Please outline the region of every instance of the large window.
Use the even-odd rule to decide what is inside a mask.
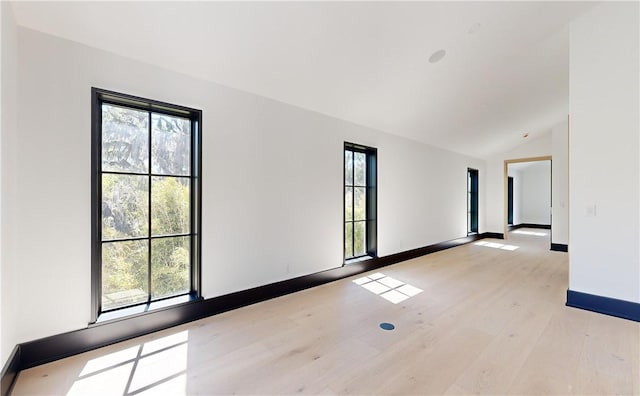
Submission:
[[[349,143],[345,143],[344,152],[344,240],[344,254],[345,262],[349,260],[368,256],[376,257],[377,246],[376,237],[377,232],[376,213],[377,208],[376,191],[377,178],[376,169],[376,149]]]
[[[92,179],[93,195],[92,270],[93,322],[103,313],[178,296],[197,297],[199,292],[200,222],[200,155],[201,111],[92,88],[93,166]]]
[[[478,170],[474,169],[468,168],[467,177],[467,235],[476,234],[478,231]]]

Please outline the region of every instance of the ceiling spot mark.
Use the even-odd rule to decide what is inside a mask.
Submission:
[[[431,63],[436,63],[443,59],[446,54],[446,50],[442,49],[435,52],[430,56],[429,61]]]
[[[473,34],[479,31],[482,26],[482,24],[480,23],[474,23],[468,30],[467,34]]]

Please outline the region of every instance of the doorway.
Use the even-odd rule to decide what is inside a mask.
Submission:
[[[505,160],[504,165],[504,238],[508,239],[508,231],[522,227],[551,229],[551,171],[552,156],[535,157]]]
[[[512,176],[508,176],[508,195],[507,202],[508,208],[507,223],[508,227],[513,225],[513,213],[514,205],[513,201],[514,197],[514,193],[513,189],[514,183],[514,179]]]

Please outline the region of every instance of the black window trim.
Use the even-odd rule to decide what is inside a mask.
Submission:
[[[479,230],[479,170],[474,168],[468,167],[467,172],[467,236],[478,234]],[[471,178],[471,186],[469,186],[469,178]],[[475,181],[475,191],[473,191],[473,185]],[[475,230],[473,221],[475,218]],[[471,222],[470,224],[469,217],[471,217]]]
[[[377,148],[367,146],[344,141],[342,156],[343,160],[342,191],[343,202],[342,207],[342,241],[343,265],[355,262],[359,262],[365,259],[370,259],[377,258],[377,172],[378,165],[377,156]],[[345,217],[346,213],[345,209],[346,203],[345,192],[346,168],[345,151],[347,150],[365,154],[367,167],[366,176],[366,219],[364,220],[366,225],[366,241],[365,254],[347,258],[345,250],[345,239],[346,235],[345,226],[347,222]],[[351,182],[355,183],[355,179]]]
[[[116,316],[119,310],[123,316],[134,316],[140,313],[130,315],[126,312],[136,311],[153,312],[154,306],[165,307],[163,303],[176,299],[176,304],[183,303],[186,295],[189,301],[201,300],[201,254],[202,236],[201,229],[202,217],[201,213],[202,191],[202,116],[201,110],[98,88],[91,87],[91,132],[92,138],[91,167],[91,306],[90,325],[100,321],[102,312],[101,301],[102,274],[101,253],[102,214],[101,199],[102,195],[100,178],[102,173],[102,136],[101,132],[102,116],[101,104],[106,103],[146,111],[191,119],[192,128],[191,137],[191,174],[188,176],[191,180],[190,198],[191,202],[191,229],[187,235],[191,236],[191,271],[190,290],[188,294],[174,295],[138,304],[121,307],[103,312],[111,319]],[[156,175],[150,172],[144,175],[159,176],[167,176],[160,174]],[[124,238],[123,240],[133,240],[141,238]]]

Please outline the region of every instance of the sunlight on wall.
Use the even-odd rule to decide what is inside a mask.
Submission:
[[[492,248],[510,251],[513,251],[519,248],[519,246],[511,245],[507,245],[493,242],[479,241],[481,242],[476,242],[474,245],[482,246]]]
[[[420,289],[380,273],[376,273],[371,275],[353,280],[352,282],[389,301],[396,304],[416,295],[424,291]]]
[[[67,395],[96,395],[100,394],[119,395],[138,395],[149,394],[186,395],[187,350],[188,346],[188,331],[184,331],[93,359],[87,362]]]

